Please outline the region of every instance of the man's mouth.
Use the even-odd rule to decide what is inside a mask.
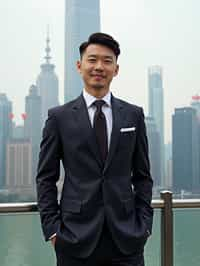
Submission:
[[[92,75],[92,77],[99,79],[101,79],[106,78],[102,75],[101,75],[95,74],[97,75]]]

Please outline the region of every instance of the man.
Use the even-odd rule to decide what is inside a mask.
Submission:
[[[76,99],[62,106],[51,109],[43,133],[37,179],[38,203],[45,240],[51,239],[56,251],[58,266],[98,266],[102,265],[139,266],[144,265],[143,251],[146,240],[151,233],[153,212],[151,207],[152,187],[152,180],[149,169],[148,148],[142,108],[125,102],[114,97],[109,90],[111,81],[118,73],[117,59],[120,52],[119,44],[109,35],[101,33],[94,33],[89,37],[88,41],[80,45],[80,59],[77,63],[77,68],[84,82],[83,94]],[[58,205],[56,183],[59,178],[60,159],[62,161],[65,172],[65,176],[60,203]]]

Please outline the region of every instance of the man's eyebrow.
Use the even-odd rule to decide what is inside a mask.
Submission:
[[[107,55],[103,56],[104,58],[113,59],[113,56],[111,55]]]
[[[102,55],[104,56],[99,56],[101,57],[108,59],[113,59],[113,56],[111,55]],[[94,58],[98,57],[98,55],[93,54],[89,54],[88,57],[96,57]]]

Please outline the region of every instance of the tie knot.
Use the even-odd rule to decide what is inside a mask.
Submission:
[[[102,107],[105,103],[105,101],[103,100],[97,100],[92,104],[96,106],[98,112],[99,111],[100,111]]]

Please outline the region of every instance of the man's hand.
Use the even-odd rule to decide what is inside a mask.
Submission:
[[[50,239],[53,246],[55,249],[56,237],[55,235],[54,237],[53,237]]]

